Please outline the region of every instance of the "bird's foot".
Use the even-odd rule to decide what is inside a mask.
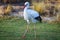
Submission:
[[[25,34],[24,36],[23,34],[22,39],[26,38]]]

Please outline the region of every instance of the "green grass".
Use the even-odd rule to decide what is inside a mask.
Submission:
[[[0,40],[35,40],[34,35],[35,37],[34,32],[34,26],[32,22],[29,27],[29,32],[27,33],[25,38],[21,38],[21,37],[26,29],[27,24],[26,21],[23,20],[23,18],[18,19],[10,18],[2,18],[4,19],[0,18]],[[36,23],[36,33],[37,31],[36,38],[37,36],[36,40],[60,40],[60,24],[54,24],[42,23],[38,23],[40,22]]]

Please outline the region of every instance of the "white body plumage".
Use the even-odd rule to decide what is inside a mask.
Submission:
[[[27,22],[27,23],[31,23],[29,22],[30,20],[34,23],[36,23],[38,21],[35,19],[34,18],[39,16],[39,13],[34,10],[30,9],[29,8],[29,2],[27,2],[23,5],[27,6],[24,8],[24,20],[28,21]]]

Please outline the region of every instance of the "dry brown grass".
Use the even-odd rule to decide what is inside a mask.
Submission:
[[[12,10],[12,8],[13,10],[12,5],[8,4],[7,8],[5,8],[5,14],[9,14]]]
[[[52,24],[57,24],[57,23],[60,23],[60,12],[59,13],[57,13],[57,15],[52,17],[52,19],[47,22]],[[53,19],[53,20],[52,19]]]
[[[4,14],[4,10],[2,6],[0,6],[0,15],[3,15]]]
[[[57,21],[60,21],[60,13],[58,13],[57,16]]]
[[[42,2],[40,3],[33,3],[34,9],[35,10],[39,12],[39,13],[43,13],[43,12],[45,8],[45,4]]]

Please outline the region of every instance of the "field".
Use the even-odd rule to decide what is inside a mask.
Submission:
[[[32,22],[29,27],[29,32],[27,33],[25,38],[22,38],[22,36],[24,32],[26,29],[27,24],[23,19],[23,18],[16,19],[14,18],[0,18],[0,40],[35,40],[34,35],[35,37],[34,33],[34,29],[33,24]],[[44,23],[46,22],[41,23],[37,22],[39,23],[36,23],[36,34],[37,32],[36,37],[37,37],[36,40],[60,40],[60,24],[54,24]]]

